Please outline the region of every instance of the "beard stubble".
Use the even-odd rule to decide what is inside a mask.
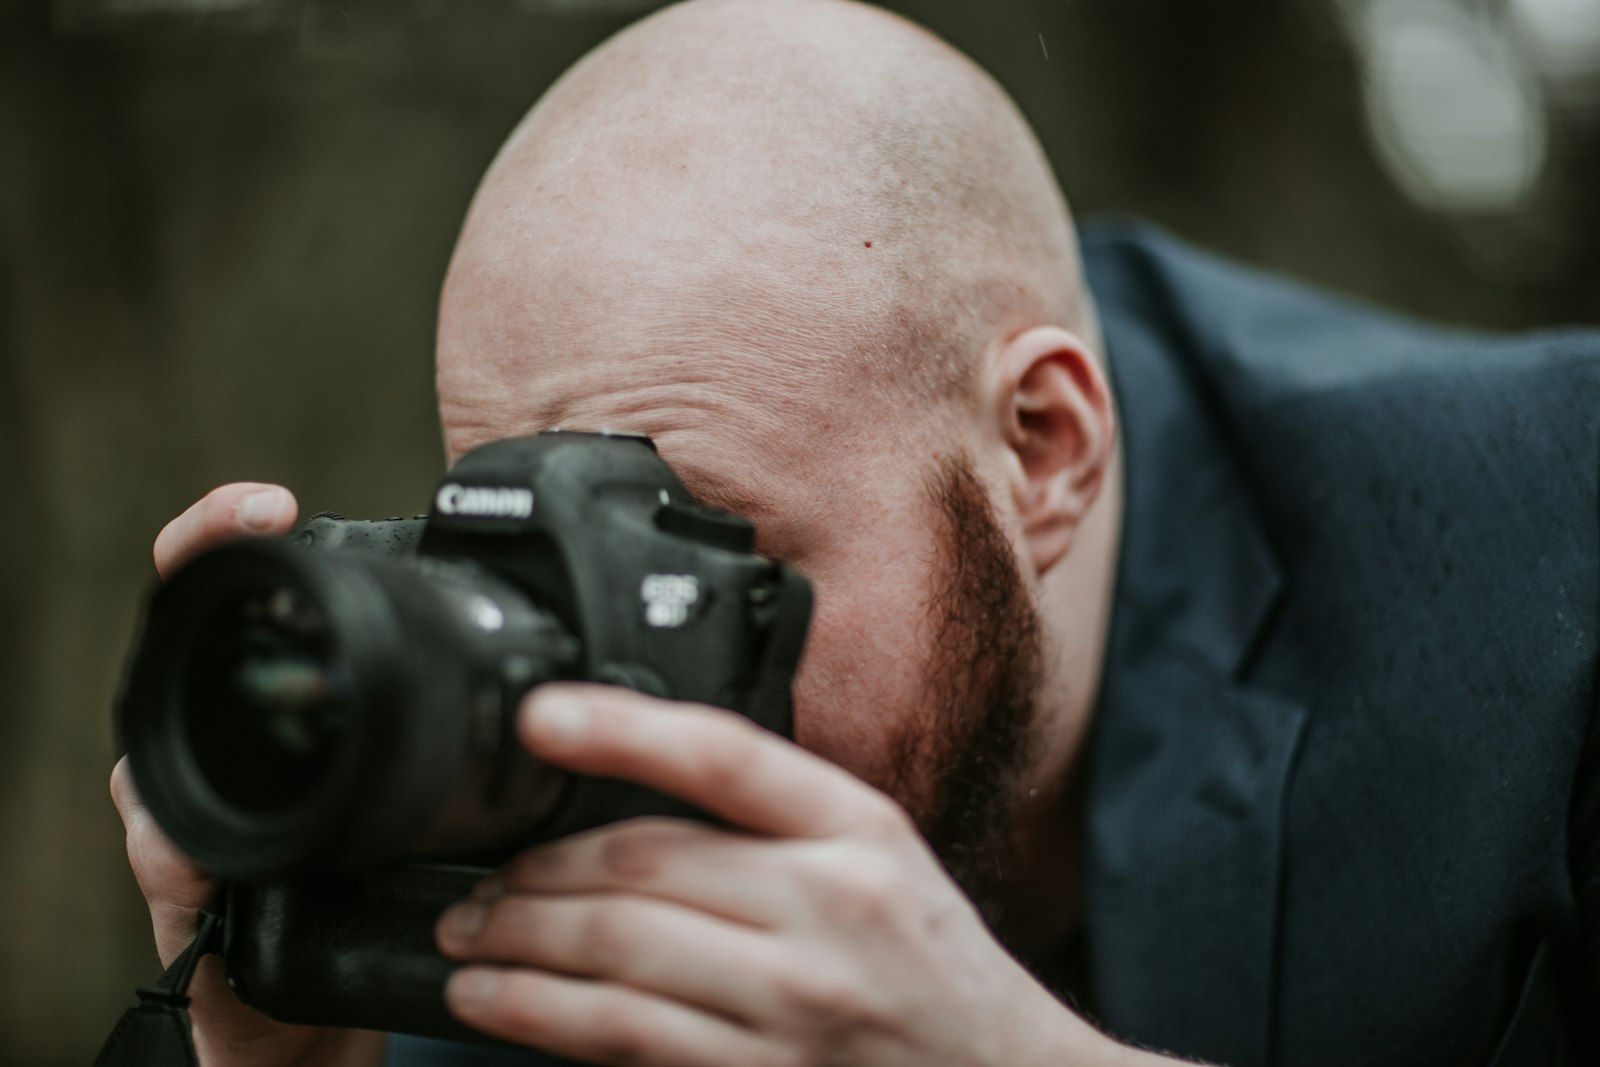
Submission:
[[[1043,628],[1039,611],[1020,573],[1014,553],[969,457],[943,459],[929,484],[929,495],[943,529],[939,531],[938,585],[929,606],[933,632],[932,663],[922,700],[927,713],[899,739],[895,753],[896,796],[921,798],[912,813],[936,855],[997,935],[1005,926],[1006,861],[1013,856],[1023,778],[1031,763],[1040,722],[1039,694],[1043,676]]]

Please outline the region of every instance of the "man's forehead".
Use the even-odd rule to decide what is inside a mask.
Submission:
[[[629,377],[622,366],[591,363],[561,384],[559,401],[552,381],[526,390],[527,403],[507,405],[504,390],[486,389],[479,405],[466,393],[440,390],[452,458],[490,440],[559,428],[571,431],[624,431],[648,435],[697,501],[752,519],[761,531],[764,551],[791,558],[867,517],[917,479],[918,465],[906,452],[914,435],[903,432],[903,412],[892,416],[858,391],[834,386],[821,392],[798,388],[780,375],[668,383],[641,374]]]
[[[600,386],[608,375],[596,373],[591,389],[576,401],[560,404],[531,402],[522,406],[476,404],[465,398],[442,402],[451,462],[473,448],[496,439],[553,430],[626,432],[647,435],[690,491],[701,502],[756,519],[773,516],[784,507],[788,491],[816,478],[821,452],[805,428],[806,418],[786,415],[778,403],[767,409],[703,384],[666,388],[639,388],[608,391]]]

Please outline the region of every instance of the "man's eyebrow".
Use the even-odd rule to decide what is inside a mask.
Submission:
[[[680,478],[698,502],[757,521],[771,513],[771,502],[755,496],[725,478],[688,467],[679,469]]]

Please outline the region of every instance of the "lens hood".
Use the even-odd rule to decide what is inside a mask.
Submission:
[[[468,754],[470,736],[458,710],[468,705],[470,681],[454,654],[455,639],[435,592],[411,570],[391,561],[305,551],[282,539],[237,541],[204,553],[154,592],[119,701],[119,729],[136,787],[158,822],[180,850],[209,872],[231,879],[259,880],[292,871],[362,866],[372,857],[398,855],[441,806]]]

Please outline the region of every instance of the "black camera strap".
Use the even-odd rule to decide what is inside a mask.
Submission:
[[[138,1002],[127,1010],[110,1035],[94,1063],[94,1067],[199,1067],[193,1042],[187,992],[201,957],[221,949],[222,917],[209,909],[200,909],[196,938],[173,962],[156,982],[135,990]]]

